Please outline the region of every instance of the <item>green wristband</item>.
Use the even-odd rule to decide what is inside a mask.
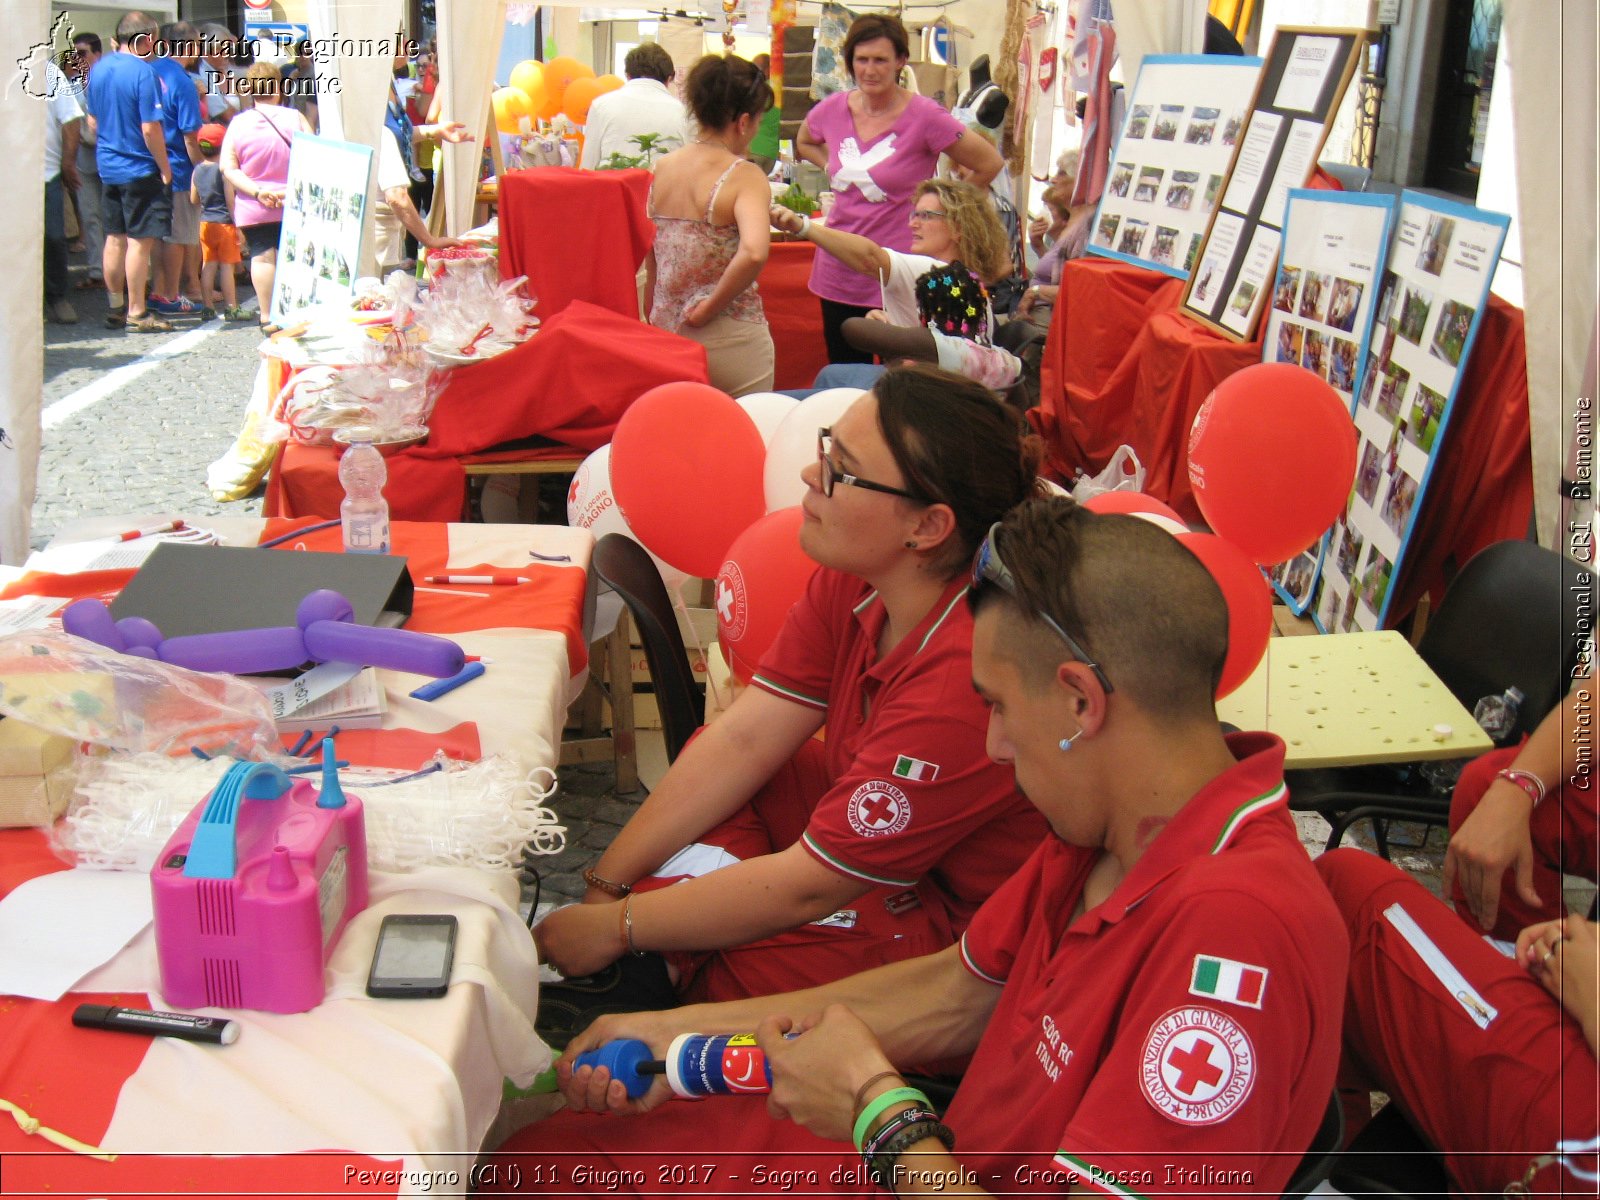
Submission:
[[[932,1108],[931,1103],[921,1090],[909,1087],[900,1087],[888,1091],[875,1098],[867,1104],[856,1121],[853,1131],[853,1139],[857,1149],[860,1153],[867,1132],[876,1118],[894,1104],[915,1101],[928,1108]]]

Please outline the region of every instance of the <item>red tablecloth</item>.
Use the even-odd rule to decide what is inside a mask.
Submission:
[[[653,241],[654,229],[645,209],[651,175],[645,170],[589,171],[554,166],[507,172],[501,176],[499,190],[500,263],[503,277],[527,276],[530,289],[537,298],[537,313],[546,321],[574,300],[587,300],[625,316],[638,317],[637,271]]]
[[[462,518],[466,479],[459,459],[509,441],[538,436],[563,444],[553,455],[592,450],[608,443],[624,411],[640,395],[656,385],[683,380],[708,381],[705,351],[699,344],[582,300],[574,300],[523,344],[483,363],[454,368],[430,418],[428,442],[388,458],[389,482],[385,490],[393,519],[449,522]],[[269,479],[264,513],[269,516],[338,515],[342,495],[333,448],[286,445]],[[512,453],[510,457],[538,457],[533,451]]]
[[[775,389],[787,390],[811,387],[816,375],[828,361],[821,325],[819,300],[807,289],[816,247],[809,242],[773,242],[768,261],[760,274],[759,287],[775,347]]]
[[[1100,471],[1122,443],[1132,445],[1147,469],[1146,490],[1194,522],[1201,520],[1186,474],[1187,437],[1199,405],[1222,378],[1261,359],[1261,342],[1232,343],[1176,312],[1184,283],[1153,271],[1092,257],[1068,262],[1041,366],[1041,401],[1031,418],[1046,442],[1049,468],[1064,480],[1080,469]],[[1533,505],[1522,311],[1493,296],[1458,393],[1450,424],[1396,588],[1389,624],[1406,619],[1423,593],[1441,589],[1450,569],[1489,542],[1525,536]]]

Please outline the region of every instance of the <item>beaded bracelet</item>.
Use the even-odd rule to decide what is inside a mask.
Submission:
[[[909,1125],[921,1122],[938,1122],[939,1116],[932,1109],[914,1106],[897,1112],[881,1125],[878,1129],[865,1139],[860,1151],[864,1159],[869,1159],[881,1151],[897,1133]]]
[[[1497,772],[1495,778],[1505,780],[1522,790],[1530,799],[1533,805],[1537,806],[1545,798],[1546,790],[1544,782],[1534,773],[1520,769],[1508,768]]]
[[[632,891],[631,886],[615,882],[599,876],[592,867],[584,870],[581,876],[586,886],[592,887],[617,899],[625,899]]]
[[[911,1147],[931,1137],[939,1140],[947,1150],[954,1150],[954,1134],[947,1126],[936,1120],[922,1120],[904,1127],[875,1154],[864,1160],[869,1175],[877,1186],[893,1193],[892,1180],[896,1161]]]
[[[886,1092],[873,1099],[863,1110],[855,1122],[853,1133],[853,1141],[858,1150],[862,1148],[865,1137],[873,1121],[888,1108],[897,1103],[913,1101],[925,1108],[932,1108],[931,1103],[923,1092],[917,1089],[909,1087],[900,1087]]]

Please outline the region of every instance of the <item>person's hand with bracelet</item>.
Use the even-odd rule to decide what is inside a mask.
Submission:
[[[620,1039],[633,1039],[646,1042],[654,1058],[666,1060],[672,1040],[680,1033],[700,1032],[689,1008],[660,1012],[621,1013],[600,1017],[572,1039],[556,1063],[557,1082],[569,1106],[577,1111],[629,1115],[647,1111],[675,1097],[664,1076],[658,1076],[648,1091],[636,1100],[629,1099],[623,1083],[613,1080],[605,1068],[573,1067],[581,1054]]]
[[[1450,839],[1445,858],[1442,881],[1445,897],[1452,896],[1457,879],[1472,915],[1483,930],[1492,930],[1498,918],[1502,883],[1507,868],[1513,869],[1517,895],[1526,903],[1537,908],[1543,904],[1533,885],[1533,850],[1529,826],[1536,802],[1543,797],[1544,783],[1534,774],[1514,767],[1498,773],[1474,809]]]
[[[836,1004],[796,1024],[783,1017],[766,1018],[756,1029],[758,1043],[766,1054],[772,1070],[773,1088],[768,1103],[769,1111],[778,1119],[790,1119],[822,1137],[850,1142],[853,1128],[863,1108],[885,1093],[905,1085],[869,1028],[848,1008]],[[792,1029],[803,1036],[785,1038]],[[881,1114],[884,1120],[893,1115],[892,1111]]]
[[[588,975],[598,971],[631,951],[639,952],[631,895],[624,900],[598,904],[579,904],[558,909],[534,927],[533,934],[541,961],[552,965],[567,977]]]

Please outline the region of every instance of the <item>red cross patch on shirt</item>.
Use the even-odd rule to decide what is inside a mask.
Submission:
[[[872,780],[860,785],[852,795],[848,807],[848,820],[853,830],[859,835],[867,837],[896,834],[906,828],[911,818],[911,804],[905,792],[885,780]]]

